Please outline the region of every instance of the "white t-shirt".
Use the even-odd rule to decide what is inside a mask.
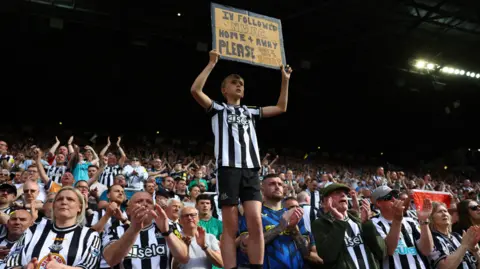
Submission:
[[[199,269],[212,268],[212,262],[208,258],[205,253],[197,243],[195,237],[191,238],[191,243],[189,247],[189,262],[186,264],[181,264],[179,268],[182,269]],[[219,246],[219,242],[214,235],[207,233],[205,235],[205,241],[209,248],[214,251],[218,251],[220,250]]]

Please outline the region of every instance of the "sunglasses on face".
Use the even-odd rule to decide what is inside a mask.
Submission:
[[[469,206],[469,209],[473,211],[476,211],[480,209],[480,205],[475,205],[473,206]]]
[[[393,198],[398,199],[399,199],[399,194],[395,192],[390,192],[390,193],[384,196],[377,199],[377,201],[389,201],[393,199]]]

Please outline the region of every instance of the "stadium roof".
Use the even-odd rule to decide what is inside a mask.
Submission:
[[[419,73],[411,64],[416,59],[423,59],[437,63],[480,72],[480,54],[478,48],[480,37],[480,2],[463,0],[451,1],[430,0],[318,1],[247,1],[233,0],[216,2],[277,18],[282,21],[287,61],[294,67],[290,95],[289,112],[280,118],[266,121],[262,128],[264,132],[272,131],[278,135],[268,142],[279,144],[300,143],[307,145],[321,144],[383,148],[398,148],[400,144],[443,146],[471,145],[475,143],[480,132],[476,126],[480,113],[478,102],[480,94],[479,80],[445,76],[435,73]],[[180,123],[189,126],[186,130],[180,128],[173,131],[177,136],[195,130],[209,137],[207,118],[202,120],[201,111],[189,96],[190,85],[207,60],[206,51],[211,45],[210,1],[194,1],[57,0],[2,0],[0,4],[0,28],[3,33],[2,46],[10,72],[5,77],[19,86],[39,89],[31,95],[61,105],[76,104],[79,117],[92,111],[107,115],[118,113],[115,121],[101,121],[105,125],[113,127],[135,115],[149,125],[143,130],[152,131]],[[258,105],[274,104],[278,96],[280,75],[274,70],[226,61],[221,63],[209,82],[207,91],[213,98],[220,98],[218,86],[224,75],[237,71],[246,78],[246,103]],[[91,119],[79,119],[76,126],[82,123],[89,128],[93,128]],[[60,94],[71,96],[67,104],[60,102]],[[7,94],[14,98],[18,93],[14,91]],[[134,98],[134,94],[143,94],[143,98]],[[110,104],[114,111],[106,112]]]

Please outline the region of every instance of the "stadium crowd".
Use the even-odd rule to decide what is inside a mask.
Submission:
[[[129,148],[124,149],[120,137],[114,142],[107,138],[103,147],[77,146],[73,136],[64,143],[55,138],[50,145],[42,148],[31,141],[9,145],[7,141],[0,141],[1,184],[0,189],[0,216],[1,228],[0,254],[2,268],[63,268],[67,266],[83,268],[198,268],[224,267],[221,242],[222,232],[222,216],[215,190],[217,169],[214,160],[207,155],[187,156],[181,148],[165,150],[162,154],[148,153]],[[396,171],[384,172],[382,166],[373,171],[366,167],[350,167],[315,164],[304,165],[302,160],[283,162],[281,157],[265,154],[259,173],[262,180],[262,225],[264,230],[265,248],[264,268],[478,268],[480,232],[477,227],[480,222],[480,207],[478,203],[480,184],[471,182],[467,179],[451,181]],[[235,248],[238,268],[249,268],[247,224],[240,204],[238,231]],[[414,189],[448,192],[453,199],[450,205],[425,200],[421,210],[417,210],[411,198]]]
[[[280,94],[276,105],[261,107],[248,107],[239,103],[244,94],[244,79],[235,73],[222,80],[221,90],[226,102],[213,101],[203,90],[206,80],[220,58],[219,52],[209,52],[209,62],[192,84],[191,95],[210,117],[214,140],[214,156],[189,154],[177,147],[155,152],[154,147],[144,150],[134,147],[124,150],[121,137],[112,142],[109,136],[99,148],[72,137],[62,143],[56,136],[52,144],[46,147],[32,139],[20,145],[6,139],[0,141],[0,191],[0,268],[50,269],[77,268],[90,269],[101,268],[167,269],[172,268],[263,268],[280,269],[315,268],[350,269],[405,268],[419,269],[436,268],[480,268],[480,207],[478,203],[479,184],[468,179],[451,181],[425,174],[420,177],[404,171],[385,171],[381,166],[371,172],[361,167],[331,167],[324,165],[304,165],[300,162],[281,162],[278,156],[266,155],[262,160],[255,127],[257,121],[282,114],[287,110],[289,81],[293,70],[287,65],[280,67],[281,77]],[[413,202],[418,190],[431,193],[430,198]],[[449,199],[436,200],[437,195],[445,193]]]

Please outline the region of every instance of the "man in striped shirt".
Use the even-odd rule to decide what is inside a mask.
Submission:
[[[421,211],[417,212],[418,222],[412,218],[404,217],[404,202],[398,199],[398,191],[392,189],[387,186],[380,186],[373,191],[371,199],[380,210],[380,214],[372,219],[379,234],[384,238],[387,250],[387,255],[383,257],[383,269],[393,268],[402,269],[425,269],[429,268],[426,258],[433,250],[433,239],[429,227],[429,218],[432,212],[431,200],[425,199]]]
[[[261,204],[260,183],[258,173],[260,166],[259,150],[255,128],[255,121],[265,117],[273,117],[286,112],[287,106],[289,81],[292,70],[287,64],[285,68],[281,65],[282,81],[280,96],[276,106],[248,108],[239,104],[244,95],[244,80],[238,75],[233,74],[226,77],[221,84],[221,90],[226,102],[220,103],[211,100],[203,91],[206,80],[218,61],[220,54],[212,49],[209,63],[196,79],[192,86],[191,91],[194,98],[209,114],[212,118],[212,127],[215,138],[215,154],[218,169],[217,186],[224,224],[222,242],[222,247],[226,249],[221,253],[227,269],[236,268],[236,255],[235,240],[238,229],[238,201],[241,200],[246,216],[249,235],[249,245],[248,252],[251,268],[262,268],[264,257],[264,243],[261,218]]]
[[[369,219],[369,207],[368,203],[362,204],[361,220],[347,212],[348,208],[348,200],[347,195],[351,189],[345,185],[333,183],[322,190],[322,196],[324,200],[324,209],[325,213],[312,223],[312,230],[315,240],[318,254],[323,260],[324,264],[317,268],[346,269],[379,269],[378,260],[382,260],[385,255],[385,241],[380,237],[373,224]]]
[[[141,269],[170,269],[170,256],[174,257],[180,264],[185,264],[189,262],[188,249],[184,242],[175,235],[169,225],[167,216],[164,210],[158,205],[154,205],[153,200],[150,194],[146,192],[138,192],[134,194],[129,202],[127,213],[131,221],[131,225],[120,225],[110,230],[109,234],[103,238],[103,256],[107,263],[113,268],[118,265],[122,268]]]

